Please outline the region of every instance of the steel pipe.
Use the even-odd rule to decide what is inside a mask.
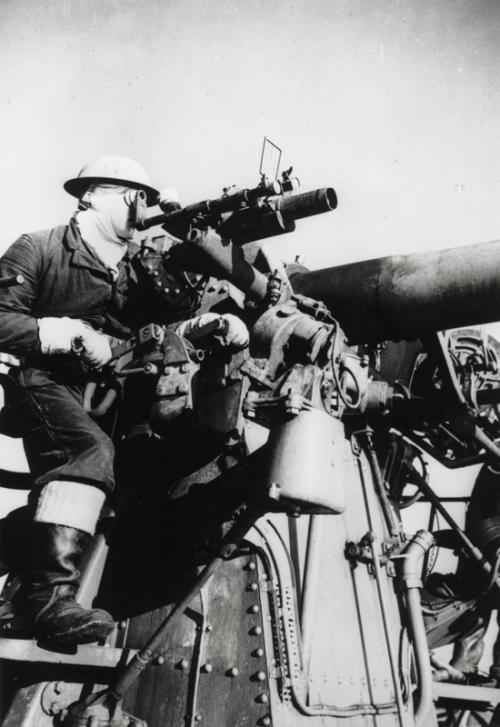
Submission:
[[[322,577],[320,556],[322,552],[322,536],[324,521],[324,515],[311,515],[309,522],[306,558],[304,573],[300,621],[301,625],[302,645],[304,672],[308,679],[313,636],[316,625],[316,613],[318,584]]]
[[[404,556],[401,576],[406,596],[409,618],[410,635],[413,645],[419,685],[419,698],[415,714],[415,727],[428,727],[428,719],[432,704],[433,685],[429,651],[428,647],[420,597],[422,560],[434,542],[434,537],[429,531],[420,530],[414,537],[404,552]]]

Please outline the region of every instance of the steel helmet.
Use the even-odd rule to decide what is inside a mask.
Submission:
[[[156,205],[158,198],[158,191],[151,186],[149,176],[141,165],[129,158],[118,155],[104,155],[96,158],[84,166],[76,177],[65,182],[63,186],[68,193],[80,199],[91,184],[115,184],[145,191],[148,206]]]

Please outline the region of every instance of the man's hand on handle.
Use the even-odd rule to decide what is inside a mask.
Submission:
[[[93,368],[101,368],[111,360],[112,354],[110,343],[106,335],[96,331],[84,322],[78,319],[73,319],[66,317],[57,318],[53,317],[47,317],[38,320],[39,336],[42,354],[61,354],[73,352],[77,353],[85,364]]]
[[[237,350],[245,348],[249,342],[249,333],[247,328],[243,321],[235,315],[231,314],[219,314],[208,312],[183,322],[179,324],[175,330],[176,333],[193,342],[200,340],[205,334],[206,337],[213,336],[221,341],[222,345],[231,347]]]

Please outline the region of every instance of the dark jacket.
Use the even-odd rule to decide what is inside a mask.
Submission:
[[[69,225],[62,225],[52,229],[23,235],[9,248],[0,260],[0,276],[22,274],[25,283],[0,290],[0,351],[30,358],[40,353],[37,319],[44,317],[68,317],[81,319],[111,335],[123,337],[130,333],[130,327],[141,325],[139,287],[130,254],[138,248],[134,244],[119,265],[119,275],[115,281],[110,272],[81,237],[76,221],[72,219]]]

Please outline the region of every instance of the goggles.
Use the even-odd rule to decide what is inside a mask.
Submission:
[[[98,185],[91,185],[82,197],[79,204],[80,209],[84,209],[88,207],[91,196],[96,195],[111,195],[111,194],[123,196],[126,205],[130,208],[133,206],[136,200],[139,190],[128,187],[110,184],[100,184]]]

